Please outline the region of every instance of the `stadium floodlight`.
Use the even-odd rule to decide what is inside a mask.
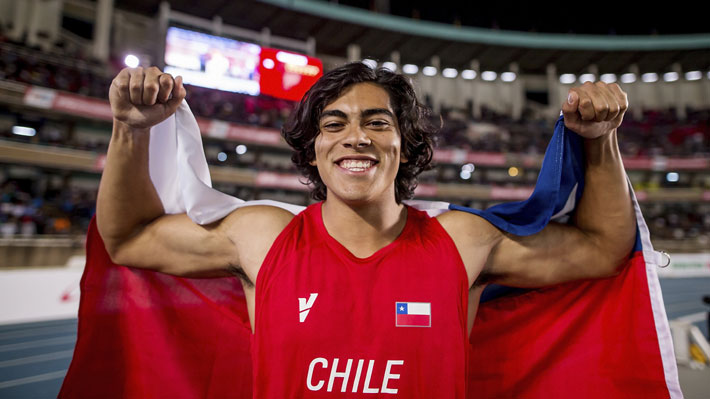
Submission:
[[[580,75],[579,82],[583,84],[583,83],[590,82],[594,82],[596,79],[597,78],[593,75],[595,74],[587,73],[585,74]]]
[[[515,81],[516,77],[517,77],[515,73],[513,72],[505,72],[501,74],[501,80],[505,82],[510,82]]]
[[[690,81],[699,80],[702,78],[702,74],[701,71],[696,71],[689,71],[685,73],[685,79]]]
[[[621,75],[621,82],[624,83],[634,83],[636,80],[636,75],[633,73],[626,73]]]
[[[614,74],[608,73],[606,74],[602,74],[600,78],[601,81],[608,84],[615,83],[617,79],[616,75]]]
[[[247,147],[244,145],[238,145],[235,150],[238,155],[242,155],[246,153],[247,151]]]
[[[508,176],[515,177],[519,175],[519,170],[517,167],[512,166],[508,169],[508,173],[510,175]]]
[[[444,76],[446,78],[454,78],[458,75],[458,71],[456,69],[452,68],[446,68],[442,70],[442,76]]]
[[[676,172],[668,172],[666,176],[666,180],[669,182],[678,182],[679,178],[679,174]]]
[[[666,82],[673,82],[678,80],[679,79],[679,75],[677,72],[671,71],[672,72],[667,72],[663,74],[663,80]]]
[[[650,83],[656,82],[658,79],[658,75],[655,73],[651,73],[643,73],[641,77],[643,82]]]
[[[222,162],[226,161],[227,157],[227,154],[224,152],[219,152],[217,155],[217,157],[218,161]]]
[[[413,64],[404,64],[402,68],[402,71],[406,74],[416,74],[419,70],[418,66],[417,66]]]
[[[124,59],[124,64],[129,67],[131,68],[135,68],[139,66],[140,62],[139,58],[136,56],[132,54],[128,54]]]
[[[426,66],[422,69],[422,73],[426,76],[435,76],[437,72],[437,71],[436,67],[432,66]]]
[[[389,70],[396,73],[397,67],[396,63],[389,61],[388,62],[384,62],[382,65],[383,68]]]
[[[466,171],[470,173],[472,173],[475,169],[475,165],[472,163],[468,163],[464,165],[461,167],[462,171]]]
[[[476,71],[474,70],[466,69],[461,72],[461,77],[466,80],[474,80],[477,75]]]
[[[465,180],[471,179],[470,178],[472,173],[466,170],[462,170],[460,173],[460,177]]]
[[[363,59],[362,62],[363,63],[372,69],[376,69],[377,67],[377,61],[370,59]]]
[[[497,73],[493,71],[485,71],[481,73],[481,78],[485,81],[493,81],[496,79],[497,75]]]
[[[12,133],[16,135],[31,137],[36,135],[36,129],[30,127],[18,126],[17,125],[12,127]]]
[[[562,74],[560,77],[560,83],[565,84],[571,84],[575,82],[576,81],[576,77],[574,74],[570,74],[568,73],[566,74]]]
[[[275,64],[275,62],[270,58],[266,58],[262,61],[262,65],[265,69],[269,69],[270,70],[274,68]]]

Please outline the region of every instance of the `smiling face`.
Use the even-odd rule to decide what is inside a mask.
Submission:
[[[395,189],[394,182],[401,162],[407,162],[401,158],[401,138],[396,118],[387,91],[374,83],[358,83],[347,88],[342,95],[324,108],[319,121],[319,133],[315,141],[315,160],[311,161],[311,165],[316,166],[319,174],[327,188],[327,199],[338,199],[349,204],[361,204],[369,202],[385,200],[395,201]]]

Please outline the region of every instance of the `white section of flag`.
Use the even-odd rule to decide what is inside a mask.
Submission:
[[[407,302],[407,314],[412,315],[431,315],[431,307],[430,303]]]

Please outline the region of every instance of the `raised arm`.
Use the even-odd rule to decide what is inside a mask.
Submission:
[[[598,82],[571,89],[563,110],[566,126],[585,138],[585,155],[586,163],[584,192],[573,216],[573,224],[550,223],[539,233],[529,236],[514,236],[500,231],[477,216],[466,214],[450,216],[454,239],[471,274],[475,276],[478,283],[493,282],[512,286],[535,287],[582,279],[612,276],[617,273],[632,249],[635,237],[635,221],[634,212],[618,146],[616,131],[628,106],[626,95],[616,84]]]
[[[185,96],[185,90],[179,77],[176,81],[169,75],[164,75],[156,68],[126,68],[121,71],[112,82],[109,93],[109,97],[114,117],[113,128],[105,167],[103,172],[97,199],[97,226],[109,252],[113,255],[118,244],[134,234],[139,227],[149,223],[165,213],[161,202],[149,176],[148,166],[149,129],[173,114]]]
[[[273,240],[287,222],[289,214],[276,208],[256,207],[234,212],[221,221],[205,226],[196,225],[185,214],[166,215],[149,175],[148,154],[150,128],[173,114],[186,95],[180,76],[176,79],[153,67],[148,69],[138,68],[122,70],[113,81],[110,90],[110,100],[114,118],[113,130],[97,200],[97,225],[108,252],[114,262],[181,276],[202,277],[225,276],[235,272],[251,282],[255,280],[256,270],[242,271],[242,263],[258,266],[259,262],[243,262],[242,258],[265,253]],[[262,234],[255,238],[247,233],[256,225],[262,225]]]

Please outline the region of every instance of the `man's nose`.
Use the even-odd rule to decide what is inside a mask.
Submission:
[[[347,148],[360,148],[369,146],[372,143],[369,137],[362,127],[358,125],[352,125],[348,130],[347,135],[343,141],[343,145]]]

